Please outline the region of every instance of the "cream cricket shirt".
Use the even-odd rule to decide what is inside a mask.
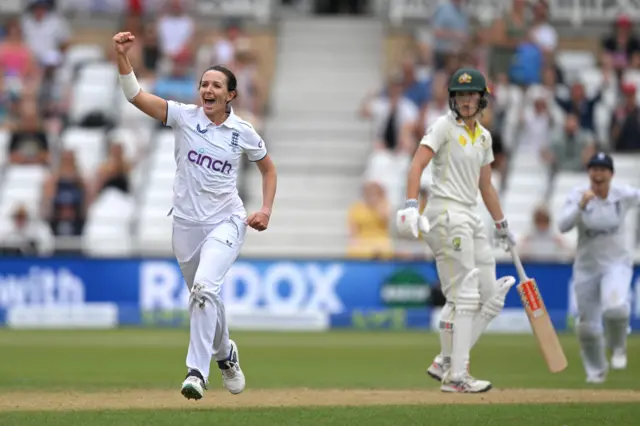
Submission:
[[[477,122],[474,134],[463,123],[456,121],[452,111],[447,114],[438,118],[428,130],[420,143],[429,147],[436,153],[431,161],[433,181],[431,188],[431,198],[449,199],[459,203],[473,207],[477,205],[479,180],[481,167],[494,161],[492,149],[492,139],[489,131]]]

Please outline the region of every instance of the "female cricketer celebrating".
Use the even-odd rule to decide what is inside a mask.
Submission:
[[[625,246],[625,217],[629,209],[640,205],[640,190],[626,185],[615,185],[611,183],[614,171],[613,159],[603,152],[595,154],[588,163],[589,183],[576,188],[567,196],[559,222],[560,231],[565,233],[577,226],[578,242],[573,268],[573,284],[578,314],[576,330],[581,347],[581,354],[588,383],[604,383],[608,368],[605,352],[605,334],[607,345],[612,352],[611,367],[615,369],[625,369],[627,364],[626,344],[630,313],[630,290],[633,271],[632,266],[632,255]]]
[[[237,83],[235,75],[225,67],[215,65],[203,73],[198,86],[201,107],[166,100],[141,90],[126,54],[135,42],[132,33],[124,32],[113,36],[113,43],[117,58],[120,84],[126,98],[142,112],[172,128],[175,136],[175,154],[176,168],[172,214],[173,218],[173,250],[189,290],[190,340],[186,360],[187,374],[182,386],[182,394],[189,399],[202,399],[209,376],[211,360],[215,360],[221,372],[224,386],[234,395],[245,389],[245,377],[240,367],[238,347],[229,337],[224,305],[220,297],[220,290],[228,271],[240,252],[248,225],[261,232],[267,228],[276,191],[276,169],[267,152],[263,141],[250,124],[235,115],[229,103],[237,96]],[[257,164],[263,178],[263,206],[261,210],[248,216],[238,194],[237,179],[242,154]]]
[[[474,69],[460,69],[453,74],[448,87],[450,112],[436,120],[426,132],[414,156],[408,175],[406,207],[397,213],[398,233],[416,238],[421,230],[435,257],[437,270],[447,303],[443,309],[440,323],[441,353],[428,370],[429,374],[441,380],[441,390],[445,392],[477,393],[488,391],[492,386],[490,382],[476,379],[468,374],[468,362],[470,350],[491,321],[503,309],[505,296],[516,280],[511,276],[496,280],[495,262],[489,242],[484,232],[482,219],[474,212],[479,189],[486,206],[495,222],[496,232],[503,242],[514,240],[503,215],[498,196],[491,182],[491,165],[493,159],[491,134],[477,121],[480,113],[488,105],[486,81],[482,73]],[[432,162],[433,180],[430,197],[424,216],[419,214],[417,198],[422,171]]]

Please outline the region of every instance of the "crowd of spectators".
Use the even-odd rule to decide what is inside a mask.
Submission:
[[[384,199],[393,213],[405,199],[406,173],[410,158],[425,131],[436,118],[448,111],[448,95],[446,89],[450,75],[459,67],[467,66],[479,69],[487,76],[491,93],[489,106],[480,121],[492,133],[495,161],[492,166],[500,194],[509,188],[510,160],[520,153],[538,157],[548,172],[548,189],[559,171],[584,172],[586,159],[597,149],[615,152],[640,152],[640,112],[636,84],[640,82],[640,44],[633,30],[634,23],[622,14],[612,22],[610,31],[593,50],[595,67],[566,71],[558,59],[560,38],[549,18],[549,6],[545,0],[512,0],[505,13],[487,25],[474,21],[465,7],[465,0],[448,0],[438,6],[427,26],[415,34],[412,47],[401,60],[381,88],[377,88],[363,100],[360,117],[371,121],[376,134],[364,178],[365,186],[378,185],[381,189],[377,199]],[[540,205],[532,213],[531,232],[520,236],[523,255],[533,258],[567,252],[566,242],[549,224],[552,220],[548,205]],[[422,243],[414,244],[394,237],[394,219],[384,222],[388,214],[365,199],[354,204],[354,210],[361,212],[349,216],[352,241],[363,241],[364,232],[356,218],[365,216],[362,205],[368,205],[368,214],[385,224],[385,237],[390,245],[394,241],[394,257],[423,257],[428,254]],[[430,182],[430,167],[423,174],[420,202],[423,209],[427,201]],[[361,257],[381,256],[374,251],[359,250]]]
[[[74,99],[73,84],[80,69],[68,69],[66,60],[68,51],[84,41],[74,29],[71,20],[60,10],[55,0],[30,0],[22,14],[8,19],[0,29],[0,135],[7,139],[1,167],[40,166],[46,170],[40,199],[35,208],[25,204],[12,205],[7,217],[0,218],[0,246],[6,251],[25,254],[55,251],[54,237],[81,237],[92,205],[106,192],[128,199],[134,197],[131,179],[132,171],[137,163],[137,157],[127,155],[118,131],[119,123],[97,111],[85,114],[79,126],[103,128],[106,136],[104,150],[106,155],[99,167],[86,170],[74,149],[64,146],[61,137],[65,129],[78,124],[70,123],[69,115]],[[131,31],[137,38],[130,59],[141,84],[160,96],[187,103],[199,103],[196,88],[201,71],[214,64],[225,64],[238,75],[240,96],[235,104],[235,112],[260,128],[264,109],[263,90],[257,78],[258,60],[250,41],[244,33],[240,22],[227,22],[224,28],[200,28],[187,0],[166,0],[154,15],[140,7],[148,2],[133,1],[100,3],[100,12],[113,15],[114,23],[121,23],[113,29]],[[104,60],[115,66],[115,57],[105,43]],[[97,3],[78,1],[78,7],[95,8]],[[145,155],[141,148],[137,156]],[[140,141],[143,148],[148,141]],[[81,250],[79,245],[71,251]]]

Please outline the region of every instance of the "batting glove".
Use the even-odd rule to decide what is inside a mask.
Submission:
[[[418,203],[416,199],[405,201],[405,208],[398,211],[396,221],[398,232],[401,236],[418,238],[420,231],[424,234],[428,233],[430,229],[430,226],[427,218],[421,215],[418,210]]]
[[[515,246],[516,242],[515,238],[509,228],[508,223],[506,219],[502,219],[494,222],[495,226],[495,234],[497,239],[499,239],[501,244],[505,246],[505,250],[509,250],[510,247]]]

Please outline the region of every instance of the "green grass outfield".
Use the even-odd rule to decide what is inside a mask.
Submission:
[[[564,373],[553,375],[547,371],[533,337],[529,335],[485,335],[472,353],[472,373],[477,377],[492,380],[495,389],[484,395],[449,395],[439,392],[439,385],[424,373],[439,346],[437,334],[416,332],[231,333],[239,346],[243,370],[247,378],[247,389],[242,395],[233,396],[222,390],[219,375],[214,364],[209,391],[201,402],[187,401],[178,392],[186,370],[184,364],[188,339],[188,330],[126,329],[106,331],[24,331],[0,330],[0,425],[139,425],[151,420],[154,426],[182,424],[209,425],[221,420],[230,425],[461,425],[640,425],[640,350],[640,337],[632,337],[629,346],[629,368],[624,371],[612,371],[605,385],[595,386],[585,384],[575,336],[570,334],[560,336],[571,365]]]

